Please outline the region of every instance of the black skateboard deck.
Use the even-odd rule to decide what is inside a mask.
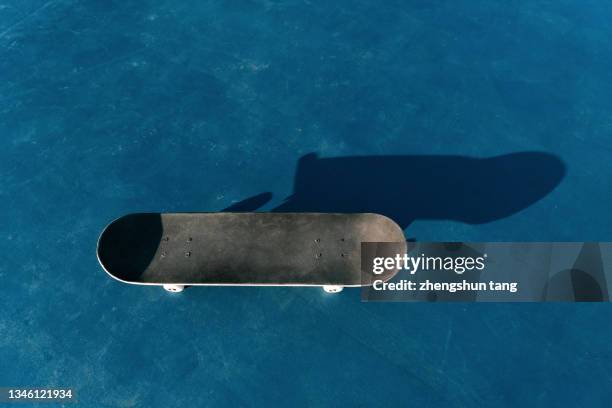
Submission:
[[[360,286],[364,284],[360,269],[361,242],[405,242],[403,231],[395,222],[381,215],[368,213],[352,214],[317,213],[141,213],[127,215],[114,221],[106,227],[99,238],[97,252],[100,264],[111,277],[126,283],[164,285],[168,290],[179,291],[185,286],[200,285],[283,285],[336,287],[337,291],[346,286]],[[389,280],[394,274],[392,270],[388,276],[378,276],[377,279]]]

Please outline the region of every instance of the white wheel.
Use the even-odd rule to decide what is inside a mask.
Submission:
[[[338,293],[342,291],[343,290],[343,286],[337,285],[324,285],[323,288],[324,291],[328,293]]]
[[[183,291],[185,286],[183,285],[176,285],[170,284],[166,284],[162,287],[167,291],[175,293],[181,292]]]

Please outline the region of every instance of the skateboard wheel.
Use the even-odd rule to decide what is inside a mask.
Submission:
[[[343,290],[343,286],[337,285],[324,285],[323,288],[324,291],[328,293],[337,293],[342,291]]]
[[[166,291],[176,293],[181,292],[183,291],[185,286],[183,285],[178,285],[167,284],[163,285],[163,287]]]

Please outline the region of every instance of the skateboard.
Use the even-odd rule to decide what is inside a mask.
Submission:
[[[125,283],[145,285],[160,285],[170,292],[179,292],[188,286],[213,285],[320,286],[327,292],[334,293],[351,286],[365,286],[371,284],[361,273],[361,242],[399,242],[405,244],[404,232],[394,221],[382,215],[370,213],[347,214],[333,213],[221,213],[139,213],[126,215],[110,223],[103,231],[98,241],[97,255],[102,268],[113,278]],[[385,275],[375,278],[389,280],[398,272],[391,270]]]

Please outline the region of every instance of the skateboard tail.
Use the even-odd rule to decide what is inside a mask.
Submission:
[[[113,278],[125,283],[137,283],[139,272],[145,270],[154,258],[162,239],[163,231],[160,213],[138,213],[123,216],[114,220],[105,227],[98,240],[97,247],[97,258],[103,270]]]

